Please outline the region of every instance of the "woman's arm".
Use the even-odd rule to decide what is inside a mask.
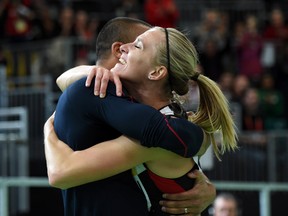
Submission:
[[[90,182],[107,178],[125,171],[145,162],[151,171],[160,176],[168,178],[175,178],[181,176],[191,170],[194,163],[192,159],[182,157],[174,153],[161,148],[148,148],[143,146],[137,141],[122,135],[116,139],[100,143],[81,151],[74,151],[65,143],[59,140],[54,130],[53,123],[53,116],[47,120],[44,126],[45,148],[45,154],[47,165],[49,181],[52,186],[62,188],[62,189],[80,185]]]
[[[95,66],[86,65],[82,65],[70,69],[61,74],[57,79],[56,82],[59,88],[60,88],[62,92],[70,85],[76,81],[88,75],[89,73]]]
[[[109,80],[113,81],[116,87],[116,94],[119,96],[123,95],[122,94],[122,84],[118,75],[116,75],[109,70],[105,68],[99,66],[81,65],[83,66],[78,66],[68,70],[63,73],[57,78],[56,82],[59,88],[60,88],[62,92],[69,86],[76,81],[82,78],[87,76],[87,78],[86,85],[89,86],[94,78],[95,78],[94,92],[95,96],[100,96],[101,98],[105,97],[106,93],[106,91]]]
[[[90,85],[95,76],[94,95],[98,95],[100,90],[100,96],[104,97],[106,94],[106,90],[109,79],[113,80],[116,87],[116,93],[119,97],[122,91],[122,86],[119,77],[113,76],[110,71],[104,68],[96,66],[78,66],[67,71],[60,76],[57,80],[57,82],[61,83],[63,90],[69,85],[82,77],[88,74],[88,78],[86,80],[86,85]],[[177,131],[174,131],[173,134],[179,131],[191,133],[189,135],[181,133],[181,136],[186,137],[186,142],[189,136],[190,144],[192,139],[193,148],[187,148],[188,152],[184,149],[178,149],[177,153],[186,157],[194,156],[197,154],[203,154],[208,146],[204,147],[205,150],[203,151],[203,146],[199,153],[197,149],[201,144],[203,137],[199,136],[202,132],[200,128],[195,125],[193,126],[187,127],[187,124],[182,121],[184,123],[178,123],[182,120],[177,120],[169,119],[170,128],[177,128]],[[141,144],[147,147],[162,147],[168,150],[172,150],[171,147],[167,146],[167,142],[162,142],[162,144],[165,143],[165,145],[159,145],[159,139],[158,138],[167,136],[167,133],[160,136],[156,136],[156,139],[152,140],[150,138],[151,136],[141,136],[149,140],[139,139],[141,142]],[[126,131],[122,131],[119,129],[123,129],[123,124],[120,124],[120,128],[115,127],[115,120],[113,116],[112,120],[111,125],[123,133],[138,140],[138,138],[140,137],[135,137],[131,134],[126,134]],[[114,116],[118,116],[118,122],[122,122],[121,120],[122,116],[125,116],[124,121],[132,122],[134,121],[129,121],[128,116],[124,115],[121,108],[121,113],[113,115]],[[169,143],[180,143],[178,139],[173,142],[170,138]],[[94,107],[91,103],[92,108],[99,106],[99,102]],[[104,116],[111,116],[109,112]],[[138,116],[139,110],[136,109],[137,116]],[[125,113],[133,113],[131,110]],[[191,128],[191,130],[187,132],[187,128]],[[110,109],[103,108],[103,110],[108,110]],[[185,140],[181,140],[180,142],[185,142]],[[82,72],[81,76],[81,70],[87,72]],[[108,124],[107,119],[104,119]],[[149,146],[145,144],[150,143]],[[180,146],[187,144],[184,143]],[[151,125],[151,121],[148,125]],[[149,129],[151,131],[154,133],[154,131]],[[162,131],[157,129],[156,131]],[[174,135],[173,138],[177,138]],[[131,117],[134,119],[134,116]],[[162,130],[164,133],[166,132]],[[189,150],[194,149],[191,151]],[[91,99],[88,100],[91,101]]]
[[[136,141],[123,136],[111,141],[103,142],[81,151],[74,151],[67,145],[63,142],[59,140],[54,130],[53,123],[53,116],[46,121],[44,126],[45,146],[45,154],[49,181],[52,186],[64,189],[109,177],[130,169],[135,166],[155,157],[156,153],[161,157],[159,153],[160,149],[157,151],[142,146]]]

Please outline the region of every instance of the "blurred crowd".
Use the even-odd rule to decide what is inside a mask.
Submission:
[[[102,26],[110,19],[119,16],[126,16],[142,19],[153,25],[165,27],[176,27],[188,34],[199,53],[199,71],[217,82],[231,104],[231,111],[235,117],[239,132],[239,144],[241,151],[223,155],[221,164],[215,161],[211,170],[205,170],[210,179],[217,180],[250,181],[270,181],[269,174],[269,144],[277,144],[273,153],[276,165],[275,170],[277,181],[288,181],[287,138],[275,138],[275,142],[270,141],[267,134],[277,132],[288,129],[288,67],[288,2],[286,7],[275,2],[287,2],[282,0],[263,0],[266,10],[263,17],[253,11],[243,10],[239,13],[238,7],[233,10],[232,6],[237,3],[249,4],[253,0],[232,1],[230,9],[210,6],[202,7],[193,17],[198,16],[196,20],[187,20],[187,13],[190,3],[203,4],[203,2],[223,2],[213,0],[197,1],[187,0],[184,6],[179,4],[185,0],[110,0],[106,1],[98,0],[0,0],[0,67],[5,66],[8,77],[48,74],[54,79],[67,69],[77,65],[95,63],[95,41]],[[31,175],[47,175],[43,171],[43,155],[37,151],[42,140],[42,130],[39,124],[41,117],[36,117],[35,113],[41,113],[40,108],[32,104],[29,129],[30,135]],[[191,81],[190,90],[187,95],[181,97],[184,108],[188,111],[196,111],[199,99],[198,88],[195,82]],[[249,215],[257,215],[253,200],[250,194],[242,199],[250,201],[241,209],[253,212]],[[38,201],[40,197],[36,196],[37,205],[41,206]],[[55,84],[53,91],[59,91]],[[42,99],[39,103],[42,109]],[[195,7],[190,9],[195,12]]]
[[[204,74],[217,81],[227,96],[228,100],[240,104],[242,112],[240,126],[240,130],[257,131],[280,129],[287,129],[287,108],[288,84],[288,27],[285,15],[280,7],[271,7],[267,14],[267,19],[261,19],[255,14],[245,13],[240,19],[231,20],[231,13],[214,8],[208,8],[204,11],[200,22],[188,29],[191,39],[198,51],[200,63],[199,70]],[[154,25],[166,27],[177,27],[182,15],[174,0],[145,0],[81,1],[14,0],[1,0],[0,5],[0,44],[52,40],[51,49],[46,52],[45,62],[49,71],[56,71],[54,77],[65,70],[65,66],[57,67],[65,57],[66,50],[62,43],[68,38],[76,38],[82,42],[91,45],[89,53],[86,48],[77,47],[77,54],[73,53],[75,57],[75,65],[93,63],[94,57],[89,56],[95,49],[94,44],[98,31],[107,20],[116,16],[128,16],[142,19]],[[197,88],[191,81],[191,91],[185,97],[184,107],[188,110],[194,110],[197,106]],[[5,65],[5,58],[0,47],[0,63]]]
[[[160,25],[164,27],[175,27],[179,16],[179,12],[174,1],[170,0],[157,1],[153,0],[142,1],[134,0],[113,0],[104,2],[95,0],[96,1],[65,1],[31,0],[2,0],[0,3],[0,39],[9,42],[20,42],[54,38],[60,36],[74,36],[79,37],[84,40],[94,40],[101,24],[116,16],[126,16],[144,19],[153,25]]]
[[[228,159],[229,163],[223,163],[219,165],[215,162],[213,171],[206,171],[211,179],[265,181],[269,178],[267,172],[268,162],[267,149],[268,143],[267,132],[279,131],[288,129],[288,71],[288,3],[286,8],[274,3],[286,1],[265,0],[266,7],[265,18],[256,13],[244,11],[239,16],[235,16],[236,10],[207,6],[202,8],[197,21],[193,20],[187,22],[179,4],[180,0],[111,0],[107,1],[95,0],[0,0],[0,66],[5,65],[8,76],[49,74],[54,79],[67,69],[77,65],[95,63],[95,40],[100,29],[110,19],[119,16],[126,16],[142,19],[153,25],[165,27],[176,27],[188,34],[199,53],[199,71],[217,82],[231,104],[231,111],[235,117],[239,132],[239,145],[241,150],[232,155],[227,154],[223,160]],[[277,168],[276,172],[284,182],[288,180],[288,171],[287,155],[288,151],[287,140],[276,139],[281,144],[281,148],[276,149]],[[199,99],[197,83],[191,81],[190,90],[187,95],[183,96],[181,101],[186,111],[196,111]],[[237,2],[248,4],[250,0],[237,1],[230,0],[233,4]],[[205,2],[213,2],[213,0],[200,1],[194,0],[199,4]],[[191,0],[187,0],[185,6],[189,6]],[[60,91],[55,85],[53,91]],[[26,72],[20,72],[26,67]],[[41,49],[38,53],[38,44]],[[39,144],[36,139],[35,146]],[[185,19],[184,26],[182,20]]]

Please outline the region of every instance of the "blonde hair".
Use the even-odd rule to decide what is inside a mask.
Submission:
[[[227,151],[234,150],[237,148],[237,136],[235,124],[229,109],[229,104],[225,96],[219,87],[218,84],[209,78],[203,75],[198,73],[197,68],[199,62],[197,52],[194,46],[188,38],[181,32],[173,28],[167,28],[169,41],[169,56],[167,56],[167,46],[165,42],[159,44],[158,55],[156,58],[156,64],[167,66],[170,61],[169,69],[170,67],[169,76],[169,82],[167,82],[167,88],[170,88],[169,93],[173,91],[179,95],[183,95],[187,93],[189,89],[189,80],[195,79],[199,88],[200,99],[199,106],[195,114],[189,117],[188,119],[202,128],[209,137],[210,137],[215,155],[220,161],[220,155]],[[219,147],[216,143],[214,135],[219,132],[222,139]],[[154,27],[164,32],[165,32],[165,29],[158,27]]]

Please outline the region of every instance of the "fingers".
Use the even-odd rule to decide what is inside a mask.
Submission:
[[[100,98],[104,98],[106,96],[106,92],[109,80],[110,74],[111,72],[109,70],[102,68],[97,72],[97,74],[95,80],[94,93],[97,97],[99,94]]]
[[[97,72],[96,67],[93,67],[88,74],[87,78],[86,79],[85,86],[88,87],[90,86],[93,79],[94,79],[95,75]]]
[[[202,214],[198,211],[194,211],[193,209],[187,208],[170,208],[162,207],[162,211],[167,213],[171,215],[175,215],[180,216],[178,215],[185,216],[199,216]]]
[[[177,203],[178,205],[178,202],[173,202],[176,201],[182,201],[181,203],[185,202],[186,201],[187,201],[188,196],[190,199],[190,196],[188,192],[186,191],[184,192],[172,194],[163,194],[163,198],[167,199],[170,201],[166,201],[164,202],[171,203],[172,206],[173,203]]]
[[[113,80],[116,87],[116,92],[117,96],[121,96],[122,94],[122,84],[118,75],[114,74],[113,75]]]
[[[108,86],[109,80],[113,81],[116,87],[116,92],[117,96],[121,96],[122,94],[122,84],[120,80],[119,76],[118,76],[114,74],[109,70],[104,68],[95,66],[89,73],[87,77],[85,85],[88,87],[90,86],[92,81],[94,78],[95,77],[94,91],[94,95],[101,97],[99,98],[104,98],[106,95],[106,91]]]
[[[55,115],[56,111],[54,111],[52,115],[51,115],[49,119],[50,119],[51,123],[54,124]]]
[[[54,124],[53,126],[54,122],[54,119],[55,111],[47,120],[44,125],[43,131],[44,133],[44,137],[46,137],[50,132],[50,131],[54,129]]]
[[[91,70],[88,74],[85,84],[87,88],[88,87],[91,85],[93,79],[95,78],[94,85],[94,95],[99,96],[102,98],[104,98],[106,94],[106,91],[109,80],[109,77],[110,71],[104,68],[95,66]]]
[[[212,184],[211,182],[205,174],[199,170],[195,170],[187,174],[191,179],[195,179],[196,181],[196,183],[203,184],[203,183]]]

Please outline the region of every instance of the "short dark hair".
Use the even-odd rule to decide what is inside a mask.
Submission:
[[[96,42],[96,62],[101,59],[105,59],[110,53],[110,49],[112,44],[117,41],[119,42],[126,43],[132,42],[135,38],[135,33],[133,33],[133,26],[131,25],[142,25],[146,26],[150,28],[152,26],[151,25],[141,20],[133,18],[127,17],[117,17],[113,19],[112,19],[105,24],[102,28],[98,35]]]

